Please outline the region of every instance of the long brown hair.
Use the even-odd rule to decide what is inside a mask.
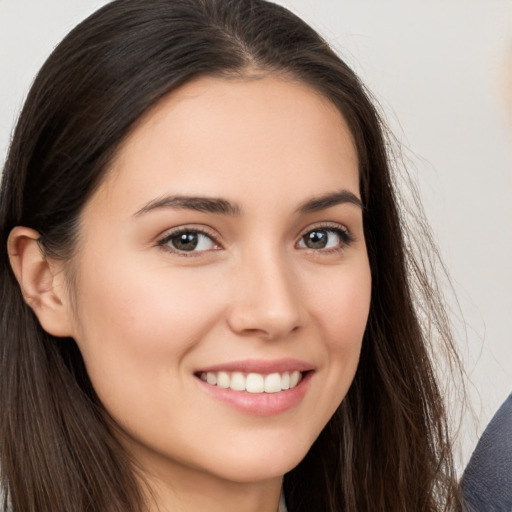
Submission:
[[[284,476],[284,490],[290,512],[335,511],[429,512],[458,510],[459,505],[444,407],[429,352],[432,331],[448,349],[451,339],[443,310],[430,277],[410,252],[399,209],[381,121],[360,80],[313,29],[284,8],[261,0],[114,0],[76,27],[53,52],[36,78],[19,119],[5,165],[0,200],[0,443],[1,475],[5,504],[10,502],[15,512],[140,512],[146,508],[128,456],[115,441],[90,382],[75,341],[47,335],[24,300],[8,262],[7,237],[14,226],[23,225],[39,231],[42,250],[53,257],[67,259],[73,254],[81,210],[108,170],[112,157],[141,115],[173,89],[199,75],[243,76],[247,69],[260,69],[307,83],[334,103],[348,121],[358,149],[365,234],[373,281],[370,313],[357,374],[344,401],[299,466]],[[429,321],[429,330],[420,323],[418,306]]]

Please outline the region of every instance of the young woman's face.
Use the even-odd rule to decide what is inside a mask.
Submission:
[[[178,483],[181,475],[206,475],[238,483],[278,478],[299,463],[347,393],[357,367],[370,301],[371,282],[362,223],[357,158],[352,137],[342,116],[330,103],[305,85],[270,77],[249,80],[201,78],[173,92],[144,117],[122,147],[109,174],[83,211],[80,240],[75,259],[73,334],[79,346],[97,395],[119,427],[121,440],[149,472]]]

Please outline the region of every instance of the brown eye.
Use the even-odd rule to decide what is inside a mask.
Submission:
[[[177,232],[172,233],[159,242],[159,245],[163,246],[167,246],[171,249],[181,252],[198,252],[211,250],[216,248],[217,246],[210,236],[202,232],[195,230],[182,230]]]
[[[351,242],[352,238],[348,232],[342,229],[328,227],[330,228],[319,228],[309,231],[302,236],[297,247],[315,250],[332,249],[341,248]]]
[[[322,249],[326,247],[329,242],[329,236],[327,231],[323,230],[316,230],[310,232],[303,236],[304,244],[307,247],[313,249]]]

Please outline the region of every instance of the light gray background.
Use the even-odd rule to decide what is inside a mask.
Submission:
[[[512,388],[512,103],[507,103],[507,88],[512,93],[512,2],[507,0],[350,0],[280,0],[319,30],[357,71],[377,98],[395,134],[401,142],[408,158],[407,164],[420,185],[425,207],[452,278],[467,326],[467,334],[458,329],[459,346],[472,384],[468,390],[476,418],[467,417],[463,429],[465,444],[461,452],[462,463],[467,459],[477,436]],[[51,50],[74,25],[106,1],[98,0],[0,0],[0,161],[4,161],[11,131],[24,97],[35,74]]]

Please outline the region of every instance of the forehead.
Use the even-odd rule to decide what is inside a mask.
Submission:
[[[266,193],[269,199],[271,195],[282,196],[286,189],[290,194],[295,189],[301,193],[323,180],[323,187],[339,188],[339,183],[359,193],[359,184],[357,156],[352,135],[341,113],[329,100],[306,84],[275,76],[266,76],[251,79],[231,78],[201,77],[173,91],[143,116],[121,146],[104,183],[100,188],[103,194],[112,194],[124,189],[125,198],[153,194],[159,190],[166,194],[168,188],[173,188],[172,192],[187,194],[196,193],[227,196],[241,193],[240,185],[256,193],[262,181],[272,182]],[[324,190],[310,190],[311,195],[324,193]]]

